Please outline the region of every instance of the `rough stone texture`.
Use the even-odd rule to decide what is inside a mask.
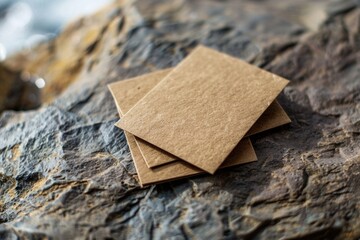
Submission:
[[[6,61],[6,65],[24,74],[43,77],[48,82],[42,94],[44,103],[40,109],[20,112],[6,111],[0,117],[0,239],[239,239],[356,239],[360,237],[360,62],[360,10],[356,1],[339,1],[331,4],[326,1],[229,1],[126,1],[115,3],[96,14],[77,21],[67,27],[59,37],[28,52],[21,53]],[[220,172],[214,176],[201,176],[140,189],[123,133],[113,125],[117,119],[116,108],[106,86],[109,82],[176,65],[198,42],[244,59],[292,80],[279,99],[293,121],[290,125],[253,137],[259,161]]]

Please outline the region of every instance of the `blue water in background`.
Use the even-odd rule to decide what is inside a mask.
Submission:
[[[94,12],[113,0],[25,0],[21,1],[15,0],[0,0],[0,61],[6,59],[6,57],[22,49],[31,47],[40,42],[56,36],[67,23],[81,16]]]

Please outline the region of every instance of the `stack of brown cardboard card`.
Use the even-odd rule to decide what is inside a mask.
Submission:
[[[198,46],[177,66],[172,69],[167,69],[110,84],[109,88],[114,98],[121,119],[115,125],[124,130],[141,186],[156,183],[173,180],[206,172],[212,174],[218,169],[256,161],[257,158],[249,137],[260,132],[291,122],[289,117],[275,99],[289,81],[238,59],[216,51],[203,46]]]

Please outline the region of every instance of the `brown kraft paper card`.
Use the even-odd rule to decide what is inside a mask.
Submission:
[[[141,186],[172,180],[195,175],[205,172],[181,160],[176,161],[151,169],[147,165],[135,141],[135,137],[131,134],[125,131],[125,133],[138,176]],[[249,138],[244,138],[237,146],[220,168],[223,168],[256,161],[257,158]],[[134,100],[130,98],[124,98],[124,101],[115,101],[120,115],[123,116],[123,112],[125,112],[131,104],[128,103]],[[115,83],[108,86],[114,98],[119,95],[120,92],[128,92],[127,88],[118,88],[119,84]],[[124,85],[134,86],[131,82]],[[138,77],[143,79],[144,76]],[[158,73],[152,73],[156,75]],[[130,80],[123,81],[125,82]]]
[[[113,93],[116,104],[122,103],[124,111],[128,111],[132,107],[143,97],[173,69],[166,69],[164,70],[160,70],[153,73],[147,74],[134,78],[113,83],[110,85]],[[278,102],[275,100],[265,111],[250,129],[245,136],[249,136],[277,127],[289,123],[291,121]],[[174,156],[150,144],[145,141],[135,137],[135,141],[139,147],[140,152],[141,152],[148,167],[154,167],[174,161],[178,159]]]
[[[123,115],[129,110],[157,84],[169,73],[170,73],[172,69],[165,69],[133,78],[113,83],[108,86],[113,96],[119,113]],[[148,167],[153,167],[174,161],[178,159],[174,156],[140,139],[135,137],[135,141],[138,145]],[[118,107],[121,103],[122,108]]]
[[[132,108],[126,113],[117,126],[158,147],[210,173],[214,173],[217,169],[257,120],[286,85],[288,81],[271,73],[267,72],[240,60],[201,46],[196,48],[193,52]]]
[[[126,139],[127,137],[128,144],[134,163],[138,176],[140,183],[142,187],[150,184],[159,183],[182,178],[207,173],[181,160],[174,161],[154,168],[149,168],[145,162],[143,157],[135,141],[134,135],[125,131]],[[240,141],[240,142],[220,167],[220,168],[224,168],[238,165],[253,162],[257,160],[256,154],[248,137],[244,139]]]

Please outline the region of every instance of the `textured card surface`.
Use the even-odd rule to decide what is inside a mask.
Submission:
[[[201,46],[195,49],[192,53],[151,90],[133,107],[127,112],[117,124],[117,126],[197,167],[213,174],[230,153],[285,86],[288,81],[271,73],[267,72],[240,60]]]
[[[270,104],[270,105],[255,123],[246,134],[245,136],[251,136],[273,128],[278,127],[291,122],[291,120],[286,113],[279,103],[275,100],[275,101]]]
[[[117,106],[121,103],[123,111],[123,114],[129,110],[154,87],[168,74],[169,74],[172,69],[165,69],[126,80],[121,81],[110,84],[110,88]],[[250,136],[291,122],[291,121],[278,102],[275,100],[266,110],[246,134],[245,136]],[[174,161],[178,158],[152,145],[141,139],[135,137],[135,141],[139,147],[140,152],[141,152],[148,167],[154,167]],[[119,112],[120,110],[118,106]]]
[[[128,111],[142,98],[173,69],[167,69],[161,70],[140,76],[134,78],[113,83],[108,86],[113,96],[118,110],[120,115],[124,115]],[[143,156],[148,167],[153,167],[174,161],[178,158],[140,139],[135,137],[135,143],[139,146],[139,150]]]
[[[192,176],[206,172],[203,171],[183,161],[179,160],[169,163],[153,168],[149,168],[145,162],[143,157],[135,141],[135,136],[125,131],[125,133],[128,143],[141,186],[173,180]],[[240,141],[240,142],[220,167],[220,168],[224,168],[252,162],[257,160],[257,158],[251,143],[249,139],[247,138]]]
[[[138,176],[140,183],[142,186],[181,178],[196,175],[205,172],[183,161],[179,160],[154,168],[149,169],[140,151],[135,139],[137,139],[132,134],[125,131],[125,133]],[[161,73],[158,72],[134,78],[135,81],[129,82],[133,80],[126,80],[109,85],[109,88],[115,100],[120,117],[134,104],[128,104],[137,100],[130,96],[132,95],[128,89],[136,89],[140,90],[138,85],[133,84],[139,78],[143,80],[144,77],[150,75],[150,78],[145,79],[151,79],[151,75],[156,76]],[[226,161],[222,164],[220,168],[223,168],[256,161],[257,158],[249,138],[246,138],[242,140],[228,157]],[[117,95],[128,96],[121,101],[118,101]],[[125,84],[128,88],[124,88]]]

